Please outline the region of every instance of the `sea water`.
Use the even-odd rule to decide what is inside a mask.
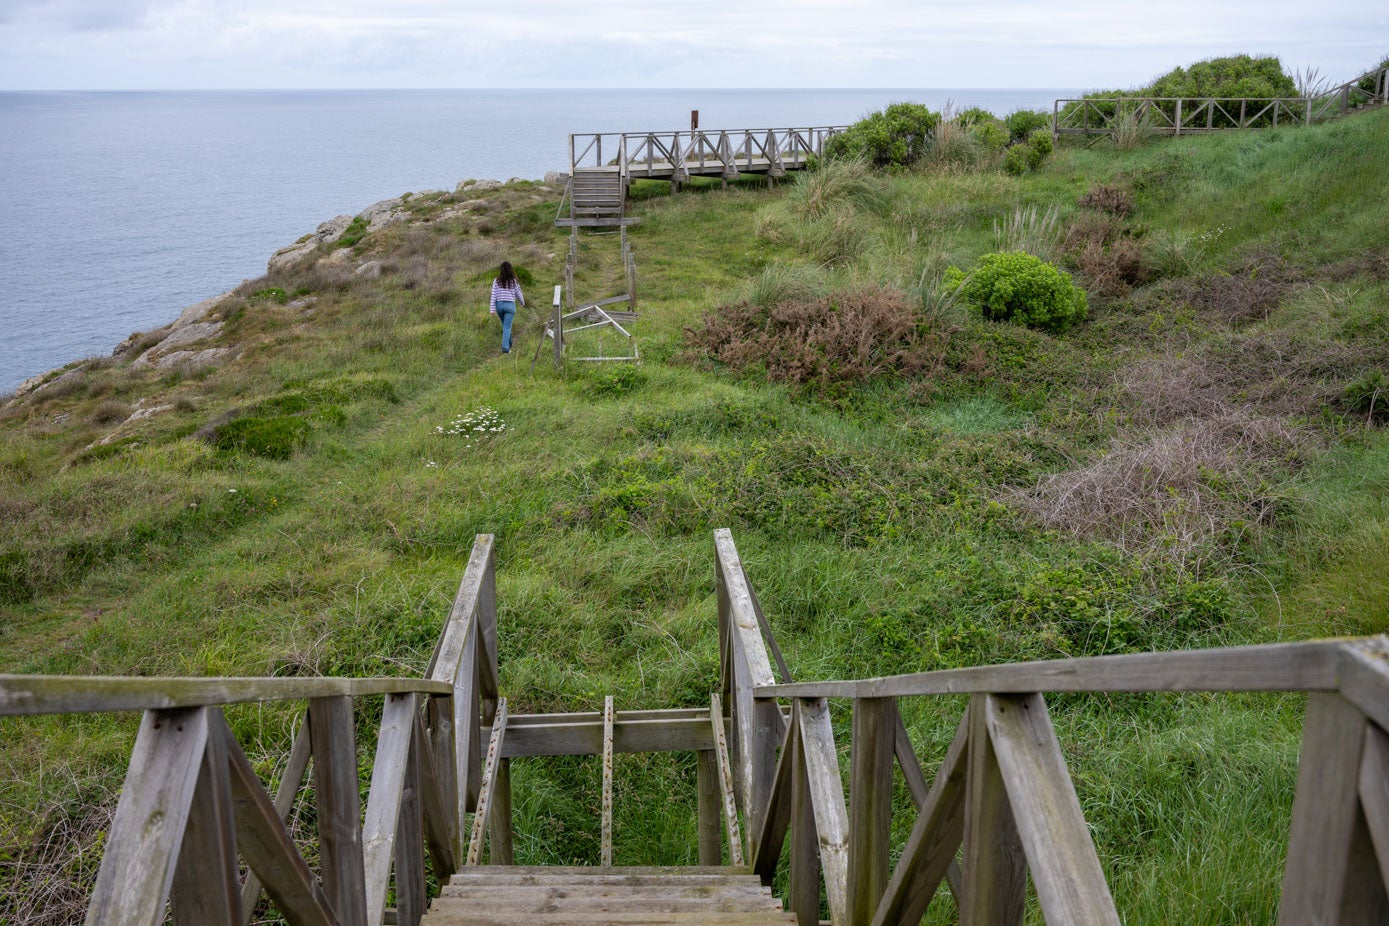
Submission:
[[[694,109],[703,129],[843,125],[896,100],[981,107],[1002,115],[1018,108],[1050,108],[1054,98],[1075,95],[1070,89],[670,90],[487,90],[0,93],[0,395],[26,378],[82,357],[108,353],[125,335],[168,323],[186,306],[264,274],[269,255],[337,214],[355,214],[373,202],[424,189],[452,189],[462,178],[539,178],[549,170],[566,170],[569,133],[687,129]]]

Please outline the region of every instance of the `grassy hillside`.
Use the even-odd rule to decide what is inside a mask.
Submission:
[[[637,187],[633,239],[641,282],[641,367],[529,368],[544,302],[561,275],[566,240],[551,227],[557,192],[534,184],[408,201],[412,220],[366,235],[336,264],[326,243],[306,262],[244,286],[215,311],[236,360],[202,373],[152,370],[106,359],[5,406],[0,419],[0,663],[8,673],[414,675],[425,666],[476,532],[497,534],[502,683],[514,710],[597,709],[610,692],[622,708],[704,705],[717,682],[711,529],[730,527],[796,678],[853,677],[993,661],[1382,632],[1389,621],[1389,438],[1389,209],[1378,194],[1389,163],[1389,111],[1320,126],[1155,142],[1135,150],[1063,148],[1035,175],[956,171],[878,175],[831,168],[776,190]],[[1056,698],[1051,707],[1120,909],[1130,923],[1264,923],[1274,919],[1302,710],[1292,696]],[[53,884],[52,916],[96,865],[91,850],[118,791],[135,717],[5,721],[0,746],[0,868],[16,910]],[[709,330],[742,312],[802,310],[869,290],[909,306],[935,352],[913,372],[775,379],[765,356],[734,368],[708,356]],[[1091,297],[1089,319],[1060,337],[980,319],[941,290],[940,273],[1005,249],[1030,250],[1076,268]],[[592,762],[549,760],[517,765],[518,862],[589,862],[597,857],[598,772]],[[630,758],[619,763],[615,854],[620,865],[694,860],[693,760]],[[484,301],[496,262],[506,256],[533,278],[512,354],[502,357]],[[290,714],[249,708],[230,717],[269,777],[289,741]],[[926,763],[940,757],[962,703],[940,699],[903,705]],[[617,238],[583,237],[579,296],[617,292]],[[89,850],[74,858],[46,843],[69,837]],[[379,278],[352,273],[370,259],[383,262]]]

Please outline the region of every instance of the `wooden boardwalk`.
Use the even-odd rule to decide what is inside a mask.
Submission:
[[[749,174],[766,176],[770,180],[804,168],[814,159],[823,155],[825,143],[846,126],[794,128],[579,134],[569,136],[570,180],[565,199],[570,211],[566,218],[563,203],[555,224],[567,227],[613,226],[632,222],[625,218],[625,194],[632,181],[645,179],[669,181],[675,187],[695,177],[716,177],[725,181]]]
[[[965,925],[1022,924],[1029,878],[1045,923],[1119,925],[1119,917],[1045,701],[1048,692],[1308,692],[1278,923],[1359,926],[1389,921],[1389,638],[1334,640],[984,666],[869,679],[794,683],[728,530],[714,536],[720,687],[706,708],[618,710],[610,696],[601,712],[512,715],[499,691],[493,537],[480,534],[428,668],[419,679],[163,679],[0,676],[0,716],[136,710],[144,712],[86,920],[90,926],[160,926],[170,910],[175,924],[247,926],[264,895],[287,923],[317,926],[601,926],[821,926],[822,897],[832,926],[916,926],[938,894],[950,891]],[[591,866],[515,867],[510,763],[535,756],[592,755],[602,771],[600,851]],[[695,867],[629,868],[613,866],[613,768],[624,753],[693,752],[696,777]],[[222,714],[226,704],[306,700],[308,705],[272,797]],[[901,698],[969,695],[951,745],[922,768],[901,717]],[[894,847],[891,801],[898,773],[916,811],[906,842]],[[847,783],[843,775],[829,699],[846,699],[851,711]],[[369,787],[360,779],[357,731],[375,729]],[[769,889],[782,869],[790,874],[782,897]]]

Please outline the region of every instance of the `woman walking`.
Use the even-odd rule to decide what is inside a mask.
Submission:
[[[509,261],[502,261],[498,274],[492,285],[490,307],[490,313],[499,317],[502,325],[502,354],[510,353],[512,324],[518,304],[525,306],[525,300],[513,268]]]

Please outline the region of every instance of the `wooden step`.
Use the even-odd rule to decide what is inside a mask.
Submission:
[[[422,921],[425,926],[597,926],[604,923],[619,926],[784,926],[795,921],[758,877],[745,868],[717,867],[610,867],[468,866],[450,878]]]

